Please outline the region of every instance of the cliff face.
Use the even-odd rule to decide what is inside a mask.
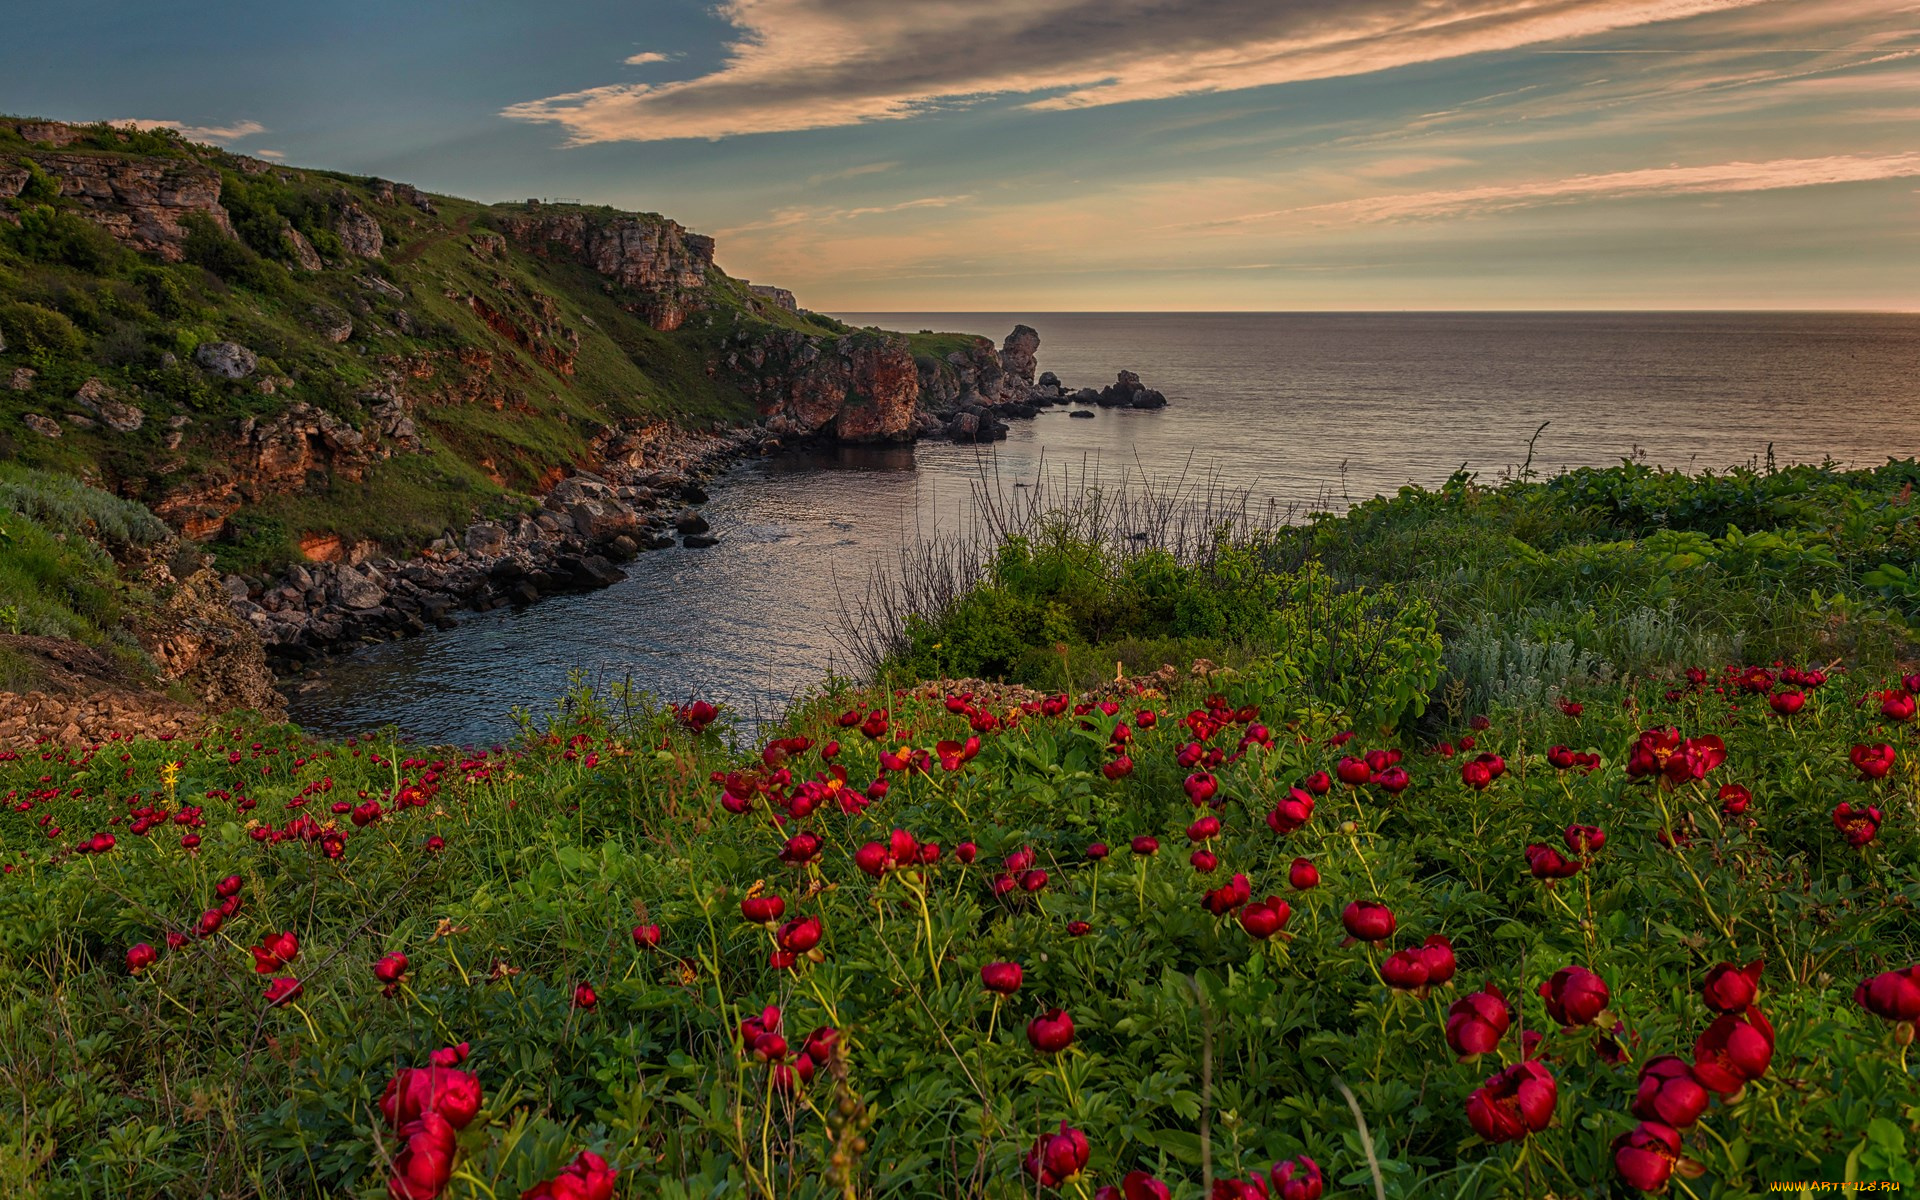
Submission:
[[[910,344],[904,336],[863,331],[828,340],[784,329],[757,337],[741,330],[724,356],[723,365],[755,403],[757,414],[775,436],[828,434],[848,444],[911,440],[920,394],[918,375]]]
[[[566,258],[590,269],[633,294],[625,304],[658,331],[679,330],[690,313],[703,307],[709,271],[713,269],[714,239],[689,232],[673,220],[647,215],[569,211],[504,217],[498,222],[502,231],[522,249],[537,256]]]
[[[187,232],[181,221],[192,213],[205,216],[230,236],[233,232],[228,213],[220,204],[221,183],[217,172],[197,164],[159,159],[123,158],[65,153],[44,153],[33,156],[33,164],[54,182],[61,197],[77,204],[87,217],[128,247],[173,262],[181,261]],[[20,196],[33,177],[25,165],[0,166],[0,200]]]

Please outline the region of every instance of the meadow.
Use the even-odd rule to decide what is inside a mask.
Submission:
[[[1203,521],[1116,532],[1113,507],[1034,512],[986,559],[851,622],[871,640],[870,680],[831,680],[774,726],[747,729],[707,704],[580,688],[496,747],[414,747],[386,732],[331,743],[234,715],[194,739],[32,747],[0,755],[0,1071],[18,1103],[0,1146],[0,1179],[14,1195],[102,1196],[959,1197],[1193,1198],[1747,1196],[1784,1182],[1914,1183],[1920,1144],[1920,962],[1912,479],[1913,462],[1860,473],[1819,466],[1687,478],[1633,466],[1489,486],[1464,476],[1286,529]]]

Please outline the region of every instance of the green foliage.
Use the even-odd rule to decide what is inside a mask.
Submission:
[[[121,620],[128,596],[110,549],[115,547],[150,546],[166,535],[165,527],[144,508],[83,485],[67,477],[0,462],[0,632],[77,640],[88,644],[127,643]],[[24,669],[16,661],[9,673],[19,676]]]
[[[34,304],[14,301],[0,303],[0,332],[10,350],[17,345],[30,353],[50,357],[68,356],[80,353],[85,347],[85,337],[66,315]]]
[[[97,225],[69,209],[36,204],[16,213],[18,224],[0,223],[0,244],[29,261],[70,266],[84,271],[103,274],[113,272],[129,257],[108,234]]]

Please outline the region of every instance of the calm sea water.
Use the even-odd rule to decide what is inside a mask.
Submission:
[[[1005,487],[1043,470],[1102,481],[1209,479],[1290,505],[1361,499],[1411,483],[1433,487],[1463,465],[1490,477],[1519,465],[1538,426],[1533,465],[1547,471],[1635,458],[1699,470],[1765,459],[1871,464],[1920,452],[1920,316],[1797,314],[1171,314],[898,313],[839,315],[859,325],[974,332],[1000,339],[1019,321],[1041,332],[1040,365],[1073,386],[1101,386],[1127,367],[1167,394],[1172,405],[1157,412],[1103,411],[1089,421],[1053,409],[990,448],[939,445],[797,456],[739,466],[715,489],[706,513],[723,540],[716,549],[655,551],[628,566],[629,579],[604,591],[467,617],[456,629],[371,648],[326,667],[291,698],[294,718],[315,731],[344,734],[392,723],[419,739],[485,743],[511,734],[514,706],[539,710],[564,691],[574,671],[602,681],[628,679],[664,698],[704,697],[766,716],[846,660],[834,638],[844,594],[857,593],[906,538],[964,527],[976,481],[989,476]]]

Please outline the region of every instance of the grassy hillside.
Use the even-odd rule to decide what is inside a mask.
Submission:
[[[484,514],[511,508],[560,468],[592,462],[591,437],[606,426],[660,419],[693,426],[750,415],[742,393],[711,371],[723,338],[739,330],[837,334],[837,322],[791,312],[758,298],[716,268],[709,272],[680,328],[665,332],[634,311],[636,295],[581,264],[531,253],[495,232],[503,218],[528,213],[525,205],[489,206],[350,175],[269,165],[157,132],[66,126],[67,146],[27,140],[20,122],[0,121],[0,175],[19,190],[0,205],[0,457],[90,480],[215,540],[225,566],[250,569],[294,557],[298,534],[328,532],[405,549]],[[279,478],[243,453],[246,422],[262,427],[304,406],[370,438],[365,463],[331,451]],[[121,218],[132,172],[150,169],[213,182],[233,235],[220,228],[217,213],[135,204],[136,220],[173,221],[184,234],[162,249],[132,250],[96,222]],[[230,340],[259,355],[246,378],[226,379],[195,362],[201,346]],[[74,397],[91,385],[145,414],[138,430],[117,433]],[[339,223],[355,209],[379,224],[379,258],[358,256],[343,242]],[[419,445],[378,437],[380,397],[396,397],[411,417]],[[112,177],[114,200],[91,205],[77,190],[82,177]],[[59,424],[57,439],[31,429],[28,415]],[[613,210],[541,207],[606,220]]]

